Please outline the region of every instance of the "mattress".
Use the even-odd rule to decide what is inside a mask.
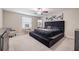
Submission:
[[[34,32],[40,35],[42,35],[47,37],[51,37],[56,35],[62,32],[61,31],[61,30],[57,28],[52,28],[54,29],[35,29]]]

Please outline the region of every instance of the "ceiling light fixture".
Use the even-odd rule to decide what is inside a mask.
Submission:
[[[38,13],[36,14],[40,14],[43,15],[44,13],[48,13],[48,9],[46,8],[37,8],[34,10]]]

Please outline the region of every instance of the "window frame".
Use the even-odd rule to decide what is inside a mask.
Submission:
[[[22,24],[25,23],[27,23],[25,22],[29,23],[29,27],[27,29],[32,28],[32,18],[33,17],[23,16],[21,18],[21,23],[22,29],[26,29],[27,28]],[[28,21],[24,22],[23,23],[23,18],[26,18],[27,20],[27,18],[31,20],[31,21],[27,22]]]

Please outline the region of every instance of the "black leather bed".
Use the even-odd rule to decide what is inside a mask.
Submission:
[[[30,36],[32,36],[34,38],[48,47],[49,47],[49,48],[62,38],[64,37],[64,21],[55,21],[51,22],[45,22],[45,28],[43,29],[36,29],[28,34],[30,34]]]

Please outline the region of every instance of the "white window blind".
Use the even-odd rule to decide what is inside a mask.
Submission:
[[[32,18],[30,17],[22,17],[22,28],[24,29],[33,27],[32,26]]]

